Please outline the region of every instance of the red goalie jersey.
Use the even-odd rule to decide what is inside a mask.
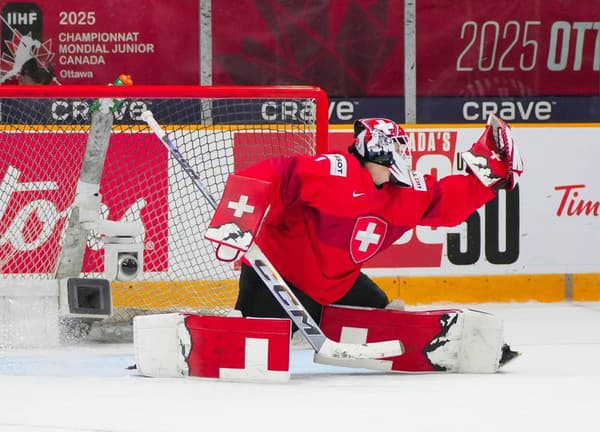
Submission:
[[[284,278],[321,304],[331,304],[343,297],[356,281],[362,265],[376,254],[393,244],[402,234],[418,225],[436,227],[458,225],[496,195],[494,189],[484,186],[475,175],[453,175],[440,179],[410,171],[410,186],[401,186],[388,182],[378,187],[369,173],[353,155],[327,154],[314,157],[298,156],[269,159],[242,171],[239,175],[265,180],[271,183],[270,200],[271,207],[256,241],[261,249]]]

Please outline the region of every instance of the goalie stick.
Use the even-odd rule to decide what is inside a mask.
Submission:
[[[259,276],[314,350],[321,356],[340,359],[374,359],[397,356],[404,353],[403,344],[398,340],[359,344],[336,342],[326,337],[322,330],[310,315],[281,276],[255,242],[244,255]],[[202,182],[199,176],[180,152],[177,146],[155,120],[151,111],[144,111],[141,117],[151,129],[177,161],[213,209],[217,210],[217,202]]]

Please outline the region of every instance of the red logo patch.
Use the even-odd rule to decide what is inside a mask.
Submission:
[[[382,219],[372,216],[365,216],[357,219],[353,231],[350,243],[350,253],[352,258],[355,263],[360,263],[367,260],[376,254],[383,244],[386,236],[388,224]]]

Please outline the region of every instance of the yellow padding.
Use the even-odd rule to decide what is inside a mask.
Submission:
[[[433,277],[417,277],[403,278],[399,277],[373,278],[391,299],[398,298],[403,300],[407,304],[427,304],[441,302],[471,303],[525,301],[553,302],[565,300],[565,282],[566,276],[561,274],[551,274],[549,275],[505,275],[483,276]]]
[[[573,300],[578,301],[600,301],[600,274],[573,274]]]
[[[529,301],[554,302],[569,300],[571,293],[574,301],[600,301],[600,274],[545,274],[531,275],[450,276],[440,277],[374,277],[373,279],[386,293],[390,299],[400,299],[408,305],[429,304],[441,302],[462,303],[510,302],[525,302]],[[181,309],[196,309],[233,308],[237,297],[237,280],[211,281],[169,281],[117,282],[111,283],[114,308],[139,308],[156,310]]]
[[[192,309],[192,310],[222,308],[229,308],[233,307],[237,298],[237,280],[210,281],[197,280],[199,281],[147,281],[115,282],[111,283],[113,307],[118,308],[138,308],[151,310]]]

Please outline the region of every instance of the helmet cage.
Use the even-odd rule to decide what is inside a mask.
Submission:
[[[400,184],[411,184],[408,172],[412,166],[412,160],[410,147],[407,136],[403,129],[391,120],[374,118],[375,119],[361,119],[356,121],[354,125],[354,132],[355,136],[354,147],[356,153],[361,160],[371,162],[388,167],[392,175],[391,179],[393,183]]]
[[[402,146],[407,144],[405,138],[400,136],[392,137],[385,135],[385,133],[376,129],[371,132],[371,139],[365,139],[365,152],[364,159],[381,165],[388,166],[392,165],[394,162],[394,153],[399,152]]]

